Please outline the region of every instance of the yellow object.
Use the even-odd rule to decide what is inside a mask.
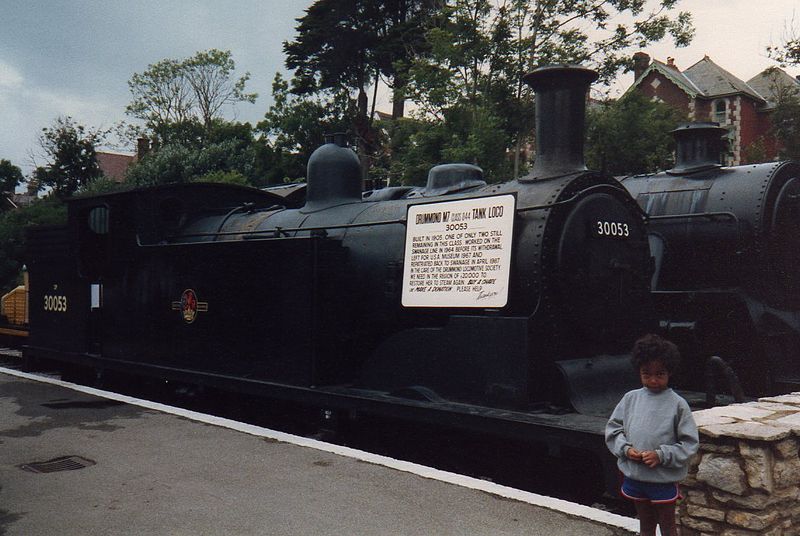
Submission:
[[[15,325],[24,325],[28,322],[27,299],[28,299],[26,286],[20,285],[3,296],[0,302],[0,313],[7,318],[9,323]]]

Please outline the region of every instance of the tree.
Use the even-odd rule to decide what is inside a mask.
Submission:
[[[157,130],[160,125],[176,122],[183,122],[191,118],[194,105],[194,96],[185,76],[185,69],[180,61],[166,59],[150,65],[142,74],[135,73],[127,83],[134,98],[126,108],[126,113],[145,121],[149,128]]]
[[[23,182],[24,178],[21,169],[13,164],[8,160],[4,159],[0,159],[0,191],[5,192],[13,192],[17,186]]]
[[[68,116],[56,119],[52,126],[43,128],[39,140],[40,145],[48,161],[45,166],[39,166],[34,170],[33,177],[41,187],[51,187],[58,197],[68,197],[84,186],[102,175],[96,157],[96,148],[104,139],[108,132],[94,129],[87,129]]]
[[[626,175],[656,172],[670,167],[673,161],[674,141],[670,131],[676,128],[680,123],[689,120],[686,116],[665,103],[652,101],[640,92],[633,91],[617,101],[589,111],[587,118],[587,138],[586,149],[587,163],[591,168],[615,175]]]
[[[796,92],[784,94],[778,101],[771,116],[772,125],[772,129],[780,145],[780,157],[784,158],[800,160],[800,94]]]
[[[298,95],[333,96],[337,100],[354,95],[354,106],[348,106],[350,123],[347,130],[356,138],[358,152],[367,174],[381,150],[381,135],[373,123],[377,89],[382,76],[394,92],[393,118],[403,116],[408,65],[415,56],[423,53],[427,46],[422,29],[424,22],[442,1],[438,0],[317,0],[298,21],[295,41],[284,43],[287,68],[294,70],[292,92]],[[367,92],[369,85],[373,88],[371,109]]]
[[[133,99],[126,109],[127,113],[144,121],[149,129],[165,143],[169,142],[167,125],[176,124],[190,124],[196,120],[207,129],[211,129],[213,121],[221,118],[221,111],[225,105],[247,102],[253,103],[257,97],[257,93],[246,93],[244,89],[249,76],[249,72],[234,80],[235,63],[230,52],[210,49],[183,60],[165,59],[151,65],[141,74],[135,73],[128,82]]]
[[[222,51],[214,49],[203,52],[199,52],[184,62],[185,76],[194,93],[196,106],[201,120],[208,129],[213,119],[218,118],[220,110],[224,105],[242,102],[254,103],[257,97],[257,93],[245,93],[244,88],[250,76],[248,71],[236,81],[231,78],[236,66],[230,51]]]
[[[488,114],[495,116],[514,148],[514,174],[518,175],[519,158],[524,142],[530,135],[532,116],[531,95],[522,82],[522,76],[539,66],[559,63],[576,63],[595,67],[600,73],[601,81],[610,81],[620,70],[632,67],[627,52],[633,46],[641,47],[670,35],[674,38],[676,46],[686,46],[692,37],[691,18],[688,13],[679,13],[674,17],[669,16],[677,0],[646,1],[642,0],[510,0],[498,6],[486,0],[455,0],[443,6],[426,35],[431,47],[430,55],[416,58],[411,68],[411,99],[426,113],[441,119],[449,107],[467,107],[475,117]]]
[[[252,127],[247,123],[237,123],[214,119],[208,130],[195,122],[164,124],[164,132],[169,132],[171,141],[148,154],[128,169],[126,176],[128,182],[138,186],[150,186],[160,184],[194,182],[205,176],[217,182],[231,182],[260,184],[257,163],[258,145],[255,140]]]
[[[317,0],[298,21],[296,40],[284,43],[287,68],[294,70],[293,91],[299,94],[315,94],[323,90],[357,92],[359,117],[367,115],[367,87],[373,80],[376,87],[379,75],[384,75],[399,94],[395,100],[394,119],[402,115],[402,94],[406,79],[405,74],[409,61],[426,50],[423,28],[425,21],[441,2],[437,0]]]
[[[782,43],[778,45],[771,45],[767,47],[768,56],[776,61],[783,66],[790,65],[800,65],[800,31],[793,21],[786,23]]]
[[[66,223],[66,207],[62,201],[53,195],[42,199],[37,199],[30,205],[16,210],[8,211],[0,215],[0,290],[4,293],[18,285],[18,279],[24,261],[26,248],[26,228],[35,225],[60,225]]]
[[[267,143],[266,149],[261,155],[264,160],[262,164],[268,183],[282,183],[285,179],[296,180],[305,177],[305,166],[312,152],[324,142],[324,134],[347,131],[350,125],[353,112],[350,99],[343,93],[320,92],[314,96],[307,95],[303,96],[294,95],[290,92],[288,82],[278,73],[273,80],[272,91],[274,102],[257,127],[265,136]]]
[[[778,143],[779,154],[780,158],[800,159],[800,87],[795,79],[776,67],[772,67],[764,72],[768,81],[767,98],[774,106],[770,118],[772,126],[771,131]]]

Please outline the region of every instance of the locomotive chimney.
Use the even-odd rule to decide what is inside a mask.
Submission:
[[[361,167],[359,159],[355,152],[347,147],[345,134],[339,133],[325,136],[326,143],[314,151],[309,159],[307,167],[307,186],[306,203],[302,211],[308,212],[325,208],[336,205],[361,201]]]
[[[583,152],[585,111],[587,95],[590,84],[597,79],[597,72],[578,66],[559,65],[540,68],[522,78],[535,91],[536,157],[531,175],[519,180],[524,181],[539,180],[579,172],[586,170]]]
[[[710,122],[695,122],[682,125],[672,131],[676,144],[676,165],[667,172],[673,175],[687,174],[722,167],[721,154],[723,147],[722,136],[728,133],[727,129],[720,127],[718,123]]]

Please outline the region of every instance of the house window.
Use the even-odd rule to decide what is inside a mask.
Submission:
[[[727,105],[726,100],[722,99],[714,102],[713,109],[713,121],[718,123],[722,125],[726,124],[726,119]]]

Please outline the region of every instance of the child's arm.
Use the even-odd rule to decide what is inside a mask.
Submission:
[[[613,455],[619,458],[623,458],[627,456],[632,447],[625,434],[624,427],[625,403],[625,397],[616,406],[605,428],[605,439],[607,447]]]
[[[676,467],[685,466],[693,455],[697,452],[699,444],[698,432],[690,410],[685,401],[681,400],[678,409],[678,414],[676,420],[676,433],[677,443],[669,445],[660,445],[656,451],[661,464],[667,467]]]

